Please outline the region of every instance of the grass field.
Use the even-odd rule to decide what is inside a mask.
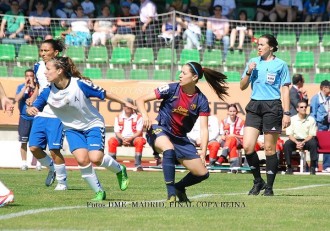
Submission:
[[[16,169],[0,169],[0,179],[15,192],[15,203],[0,209],[0,229],[31,230],[170,230],[295,230],[327,230],[330,226],[329,212],[330,190],[330,177],[325,175],[312,176],[308,175],[278,175],[275,186],[275,197],[247,196],[247,191],[252,187],[252,174],[244,174],[211,173],[210,178],[201,184],[188,188],[187,193],[192,202],[191,204],[171,205],[164,203],[166,196],[162,172],[129,172],[130,184],[128,191],[120,191],[114,174],[103,170],[96,171],[107,193],[107,200],[102,203],[87,204],[94,195],[85,182],[81,179],[79,171],[71,169],[68,173],[69,191],[54,191],[54,185],[48,188],[43,184],[48,171],[44,170],[40,172],[29,170],[24,172]],[[187,173],[177,172],[177,180]],[[109,205],[116,205],[121,207],[109,207]]]

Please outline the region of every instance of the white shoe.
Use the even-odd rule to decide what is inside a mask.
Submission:
[[[49,170],[49,172],[45,182],[45,185],[48,187],[54,183],[56,175],[56,172],[54,171]]]
[[[326,173],[330,173],[330,167],[325,168],[327,169],[322,170],[322,172]]]
[[[63,191],[68,189],[66,184],[64,184],[58,183],[54,190],[59,191]]]
[[[37,171],[41,171],[42,170],[42,166],[41,165],[37,165],[35,169]]]
[[[28,170],[28,166],[25,164],[21,166],[21,170],[24,171]]]
[[[2,196],[0,196],[0,207],[2,207],[10,203],[13,203],[14,201],[14,195],[12,191],[10,191],[9,194]]]

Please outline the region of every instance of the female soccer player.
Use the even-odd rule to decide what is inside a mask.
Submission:
[[[198,183],[208,178],[209,174],[205,166],[205,157],[207,149],[208,139],[208,118],[210,110],[207,98],[199,89],[196,84],[204,75],[207,81],[221,100],[227,93],[227,88],[225,80],[226,76],[213,70],[206,68],[203,69],[199,63],[193,62],[189,62],[183,66],[180,74],[178,83],[171,83],[157,88],[151,93],[141,96],[136,102],[139,110],[143,116],[144,126],[148,129],[147,134],[147,138],[149,143],[157,153],[163,153],[163,170],[168,196],[168,201],[175,201],[177,196],[180,202],[189,201],[185,192],[185,188]],[[200,151],[198,155],[195,146],[191,143],[186,135],[192,128],[199,115],[200,119],[201,137]],[[157,99],[163,99],[159,109],[159,113],[155,121],[151,122],[145,107],[145,103]],[[190,171],[181,181],[175,183],[175,163],[177,160]]]
[[[119,185],[121,190],[126,190],[129,182],[125,166],[121,165],[108,155],[104,154],[105,130],[104,120],[102,116],[92,104],[90,97],[96,97],[102,100],[106,98],[124,104],[128,107],[136,109],[133,105],[120,98],[114,94],[94,85],[91,81],[86,80],[77,69],[72,60],[68,57],[55,57],[46,62],[46,69],[45,73],[47,80],[51,83],[49,87],[44,89],[33,104],[33,106],[27,109],[28,113],[34,115],[43,109],[46,105],[50,106],[54,113],[63,123],[66,137],[69,144],[70,150],[75,157],[79,165],[82,176],[96,194],[92,200],[99,201],[106,199],[106,194],[102,187],[92,166],[92,163],[98,166],[104,167],[117,174]]]
[[[253,58],[249,61],[245,69],[240,82],[240,86],[241,90],[245,90],[250,84],[252,89],[251,100],[246,107],[246,120],[243,138],[243,146],[249,166],[254,177],[254,184],[252,188],[249,192],[249,195],[258,195],[261,190],[265,189],[264,196],[273,196],[273,186],[277,171],[278,165],[278,159],[276,153],[276,143],[282,130],[290,125],[290,115],[289,108],[290,104],[289,95],[289,86],[291,82],[288,66],[285,62],[274,55],[277,50],[278,43],[275,37],[269,34],[265,34],[260,37],[258,41],[258,53],[259,57]],[[255,152],[255,148],[260,131],[264,132],[264,145],[266,160],[267,184],[263,180],[260,173],[259,160],[257,153]],[[280,89],[282,86],[282,90],[283,106],[282,106]]]
[[[51,107],[45,106],[42,111],[39,112],[34,119],[33,122],[29,138],[29,146],[30,150],[34,156],[41,164],[49,169],[49,172],[45,182],[46,186],[49,186],[53,184],[56,177],[58,183],[55,190],[67,190],[67,176],[64,159],[60,151],[63,143],[63,126],[61,122],[54,114]],[[59,40],[48,39],[42,42],[39,52],[42,61],[37,62],[34,66],[34,73],[36,78],[37,86],[40,89],[30,99],[30,105],[39,93],[48,86],[48,81],[44,73],[46,68],[45,64],[52,58],[56,56],[65,49],[65,45]],[[45,151],[47,144],[52,158],[47,155]]]

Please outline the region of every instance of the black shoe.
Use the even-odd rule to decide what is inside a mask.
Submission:
[[[207,46],[208,53],[209,52],[213,51],[212,50],[212,46]]]
[[[261,190],[265,189],[266,185],[266,184],[263,179],[259,180],[255,180],[254,181],[253,180],[254,184],[252,188],[249,192],[248,195],[257,195],[259,194]]]
[[[242,54],[243,53],[243,49],[239,49],[239,54]]]
[[[231,53],[234,53],[234,49],[235,48],[231,47],[229,49]]]
[[[273,193],[272,187],[267,186],[266,185],[265,190],[263,194],[263,196],[274,196],[274,191]]]
[[[290,167],[288,167],[285,173],[287,175],[292,175],[293,173],[293,169]]]
[[[310,175],[316,175],[316,171],[315,167],[310,167]]]
[[[184,189],[184,191],[179,191],[181,190],[176,189],[176,195],[178,198],[180,203],[181,202],[190,202],[190,201],[187,196]]]

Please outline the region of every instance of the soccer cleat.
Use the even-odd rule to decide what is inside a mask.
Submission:
[[[1,196],[0,197],[0,207],[2,207],[10,203],[13,203],[14,201],[14,195],[12,191],[10,191],[7,195]]]
[[[172,195],[171,197],[170,195],[166,201],[166,203],[176,202],[176,196]]]
[[[28,170],[28,166],[25,164],[21,166],[21,170],[24,171]]]
[[[316,171],[315,167],[310,167],[310,175],[316,175]]]
[[[293,173],[293,169],[290,167],[288,167],[285,173],[287,175],[292,175]]]
[[[66,184],[64,184],[58,183],[54,190],[57,191],[63,191],[68,189]]]
[[[254,182],[254,184],[252,188],[249,192],[248,195],[257,195],[259,194],[261,190],[265,189],[266,185],[266,184],[263,179],[259,179],[261,180],[256,180],[252,181]]]
[[[265,190],[263,194],[263,196],[274,196],[274,193],[271,187],[267,186],[266,185]]]
[[[54,171],[49,170],[49,172],[45,182],[45,185],[48,187],[52,185],[54,183],[56,175],[56,172]]]
[[[121,171],[117,173],[117,178],[119,185],[120,189],[123,191],[127,189],[129,182],[128,176],[127,174],[126,167],[123,165],[121,165]]]
[[[190,202],[190,201],[187,196],[185,190],[183,191],[179,191],[181,190],[176,189],[176,195],[178,198],[179,202]]]
[[[35,168],[36,171],[41,171],[42,170],[42,166],[41,165],[37,165]]]
[[[106,192],[104,191],[100,191],[96,193],[94,198],[90,200],[95,201],[101,201],[106,199]]]

